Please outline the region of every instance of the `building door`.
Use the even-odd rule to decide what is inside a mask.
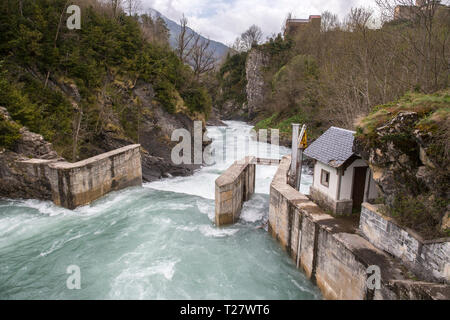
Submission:
[[[353,199],[353,211],[360,211],[361,209],[361,205],[364,199],[365,186],[366,182],[366,176],[368,167],[355,167],[354,169],[353,182],[352,201]]]

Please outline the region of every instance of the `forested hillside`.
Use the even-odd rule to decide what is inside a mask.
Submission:
[[[170,156],[170,127],[192,128],[192,119],[206,120],[211,107],[211,99],[206,90],[194,76],[191,68],[185,65],[170,48],[168,44],[169,32],[162,19],[153,19],[149,16],[127,15],[124,10],[112,6],[110,1],[85,0],[75,3],[81,7],[81,30],[68,30],[66,20],[70,15],[66,13],[67,7],[73,2],[64,0],[4,0],[0,4],[0,106],[5,107],[16,124],[12,125],[2,118],[0,147],[14,150],[14,143],[20,138],[16,126],[26,126],[29,130],[43,135],[65,159],[75,161],[134,142],[141,143],[151,160]],[[164,173],[162,169],[143,176],[156,177]],[[179,173],[184,170],[174,170]],[[144,158],[144,172],[146,167]]]
[[[259,67],[263,73],[263,89],[264,95],[255,119],[248,119],[256,123],[256,128],[279,128],[286,141],[289,141],[290,125],[292,121],[308,124],[313,138],[332,125],[354,130],[358,119],[367,115],[374,107],[397,99],[409,91],[425,93],[431,93],[448,87],[449,83],[450,33],[450,19],[448,7],[440,6],[431,0],[423,10],[414,11],[416,14],[408,19],[392,19],[397,0],[378,1],[384,19],[380,22],[373,11],[355,7],[344,19],[339,20],[337,16],[329,12],[322,13],[322,24],[320,30],[311,25],[295,33],[275,36],[265,43],[253,46],[251,52],[259,52],[264,58]],[[238,58],[229,56],[223,67],[235,66],[234,70],[219,73],[218,77],[223,84],[221,88],[224,97],[247,91],[247,98],[251,95],[252,85],[248,86],[241,71],[245,63],[249,64],[249,60],[237,64]],[[227,85],[232,74],[241,75],[240,79],[235,77],[232,81],[241,87]]]

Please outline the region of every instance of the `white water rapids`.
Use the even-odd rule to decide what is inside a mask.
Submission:
[[[244,206],[240,221],[235,225],[224,228],[216,228],[214,224],[214,181],[235,159],[230,159],[225,163],[202,167],[193,176],[171,178],[111,193],[89,205],[72,211],[58,207],[49,201],[27,200],[0,200],[0,299],[321,299],[319,291],[296,267],[287,255],[265,230],[257,229],[268,216],[269,186],[277,167],[257,166],[256,193]],[[227,140],[226,147],[216,151],[215,157],[222,157],[222,152],[232,150],[241,145],[249,134],[251,127],[243,123],[229,121],[227,127],[208,127],[208,134],[213,140],[213,147],[217,144],[226,130],[230,130],[236,139]],[[69,290],[65,284],[69,275],[65,272],[70,264],[79,266],[81,273],[81,290]],[[273,156],[265,144],[254,141],[250,143],[250,155],[259,147],[268,152],[257,155],[269,158]],[[302,175],[302,192],[308,192],[311,176]],[[280,154],[287,154],[291,150],[280,147]]]

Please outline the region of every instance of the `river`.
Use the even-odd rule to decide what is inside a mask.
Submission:
[[[322,299],[319,290],[310,282],[266,231],[258,228],[267,219],[270,183],[277,167],[257,167],[256,194],[244,206],[240,221],[235,225],[219,229],[214,226],[214,180],[236,159],[228,159],[200,169],[192,176],[171,178],[111,193],[89,205],[72,211],[58,207],[49,201],[27,200],[0,200],[0,299]],[[208,127],[208,135],[213,139],[213,148],[219,147],[214,157],[223,159],[223,152],[231,152],[248,140],[251,127],[245,123],[229,121],[227,127]],[[81,276],[81,290],[68,290],[66,281],[70,275],[65,272],[70,265],[78,265]],[[250,140],[249,153],[260,150],[259,156],[274,156],[266,144]],[[305,174],[302,178],[302,192],[307,193],[312,177]],[[225,132],[231,133],[232,138],[227,140],[224,148],[220,142]],[[290,150],[280,146],[279,154],[287,154]]]

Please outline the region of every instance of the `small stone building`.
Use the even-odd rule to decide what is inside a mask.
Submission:
[[[359,156],[353,152],[354,136],[355,132],[335,127],[331,127],[321,136],[308,147],[304,152],[306,156],[314,160],[314,170],[313,183],[310,189],[310,196],[315,202],[337,214],[351,214],[352,212],[361,210],[361,204],[378,198],[378,191],[370,170],[366,162]]]

